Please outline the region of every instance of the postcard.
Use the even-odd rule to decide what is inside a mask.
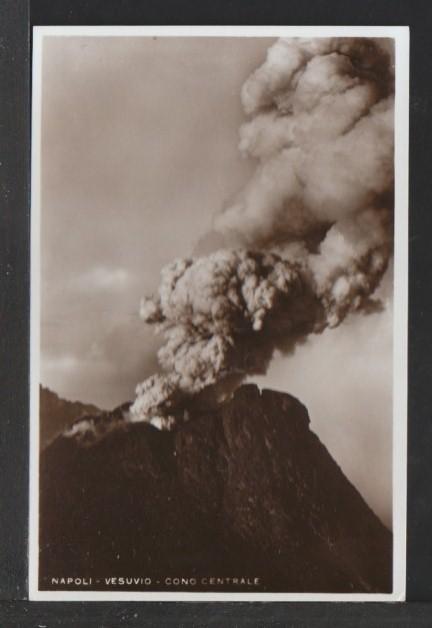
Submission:
[[[43,27],[34,27],[32,93],[31,324],[30,598],[36,600],[127,600],[396,601],[405,597],[408,213],[408,102],[409,32],[407,27]]]

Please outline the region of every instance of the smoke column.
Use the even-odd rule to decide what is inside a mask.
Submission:
[[[266,60],[245,82],[241,96],[247,120],[240,129],[240,150],[246,157],[258,160],[254,175],[237,197],[215,216],[213,236],[223,247],[207,255],[176,260],[162,269],[158,294],[141,302],[141,317],[166,339],[158,355],[163,372],[152,376],[137,386],[137,397],[129,412],[131,421],[147,421],[162,429],[170,429],[179,421],[188,420],[187,408],[203,399],[220,400],[249,374],[264,373],[275,350],[290,352],[309,335],[340,324],[351,311],[368,312],[380,305],[372,297],[387,267],[393,249],[394,99],[393,49],[391,40],[331,38],[279,39],[268,51]]]

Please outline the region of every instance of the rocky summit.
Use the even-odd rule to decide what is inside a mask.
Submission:
[[[349,481],[309,426],[308,410],[296,399],[288,394],[259,389],[254,385],[244,385],[238,389],[231,400],[214,409],[200,412],[171,432],[162,432],[147,424],[126,422],[127,407],[79,421],[50,444],[40,456],[40,589],[64,588],[61,577],[77,578],[73,588],[86,587],[91,577],[91,589],[114,588],[105,579],[127,577],[118,590],[189,590],[192,581],[195,591],[312,592],[358,593],[391,592],[392,536]]]

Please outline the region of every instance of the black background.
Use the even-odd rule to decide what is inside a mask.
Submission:
[[[432,355],[431,339],[432,217],[430,184],[432,180],[431,138],[432,2],[428,0],[276,0],[220,0],[187,2],[174,0],[0,0],[0,353],[0,601],[0,627],[4,628],[93,626],[108,628],[148,626],[327,626],[332,627],[377,626],[432,626],[432,610],[427,602],[432,600],[432,423],[431,419]],[[27,603],[28,483],[29,440],[28,433],[29,332],[30,160],[31,27],[35,25],[135,25],[345,25],[410,26],[410,151],[409,386],[409,415],[407,604],[253,603]]]

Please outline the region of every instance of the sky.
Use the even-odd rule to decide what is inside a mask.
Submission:
[[[64,398],[92,403],[107,409],[133,398],[136,384],[155,371],[158,340],[138,317],[139,299],[157,288],[161,266],[177,257],[188,256],[211,227],[213,216],[243,187],[255,166],[238,152],[238,130],[245,117],[240,104],[240,88],[251,72],[262,63],[273,39],[253,38],[67,37],[44,38],[42,78],[42,184],[41,215],[42,279],[41,381]],[[261,386],[287,391],[299,397],[309,410],[312,426],[349,478],[386,523],[391,521],[392,383],[392,274],[388,272],[381,289],[385,310],[369,315],[351,315],[339,328],[311,337],[289,357],[275,357],[266,376],[253,379]]]

